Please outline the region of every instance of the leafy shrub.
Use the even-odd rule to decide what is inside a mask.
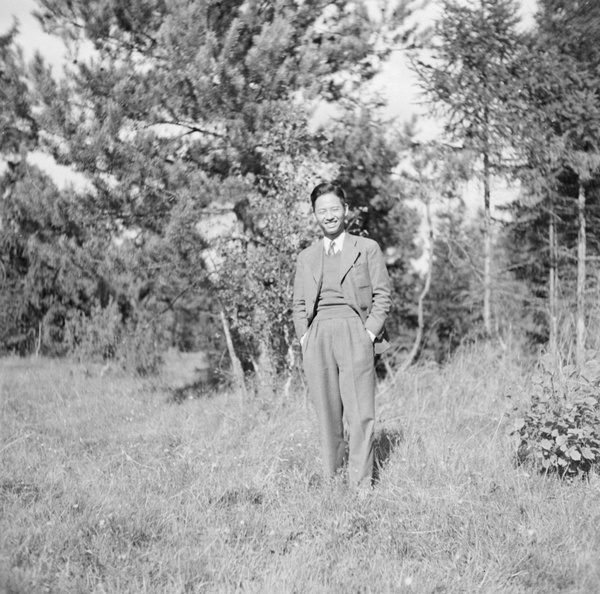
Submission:
[[[515,419],[511,434],[518,436],[520,441],[517,453],[518,463],[529,463],[543,473],[555,473],[562,478],[586,477],[592,469],[597,468],[600,461],[600,406],[598,394],[600,375],[597,362],[593,360],[579,373],[572,367],[567,368],[561,373],[551,369],[546,358],[544,373],[534,376],[531,401],[528,409]]]

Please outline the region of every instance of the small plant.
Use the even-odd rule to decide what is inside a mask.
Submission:
[[[534,376],[530,407],[525,412],[516,418],[511,434],[519,437],[520,441],[517,452],[518,462],[531,464],[543,473],[556,473],[560,478],[572,479],[576,477],[585,478],[600,462],[600,404],[598,394],[599,375],[596,363],[591,363],[578,375],[572,367],[564,369],[563,377],[559,377],[558,373],[550,369],[546,360],[544,373]]]

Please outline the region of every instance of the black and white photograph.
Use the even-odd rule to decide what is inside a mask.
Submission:
[[[599,594],[600,582],[600,0],[0,0],[0,594]]]

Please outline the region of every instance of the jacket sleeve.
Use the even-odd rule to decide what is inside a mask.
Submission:
[[[367,249],[367,253],[369,273],[372,287],[372,303],[370,312],[365,322],[365,328],[371,331],[375,336],[379,336],[383,331],[385,321],[391,307],[391,283],[383,254],[378,244],[374,241],[369,241]]]
[[[306,302],[304,290],[305,266],[307,266],[301,253],[297,259],[295,276],[294,280],[293,297],[293,302],[292,311],[294,328],[299,341],[308,329],[308,316],[306,308]]]

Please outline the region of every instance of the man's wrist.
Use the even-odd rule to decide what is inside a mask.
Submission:
[[[370,337],[372,342],[374,342],[376,338],[376,336],[373,332],[368,329],[366,329]]]

